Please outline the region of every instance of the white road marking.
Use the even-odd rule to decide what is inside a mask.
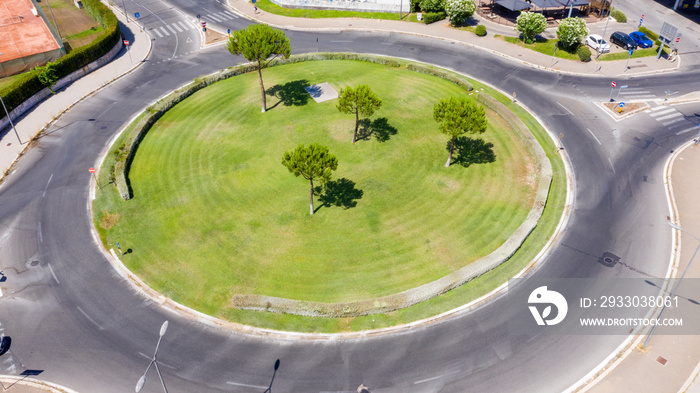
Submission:
[[[170,365],[164,363],[160,361],[158,361],[158,364],[161,366],[175,370],[176,368]],[[152,360],[152,357],[141,352],[137,353],[141,356],[150,360]]]
[[[682,130],[678,132],[676,132],[676,135],[681,135],[681,134],[689,132],[698,129],[696,130],[700,130],[700,128],[697,127],[699,126],[693,126],[686,129]]]
[[[223,13],[231,16],[232,18],[236,19],[240,18],[235,14],[233,13],[228,11],[224,11]]]
[[[658,121],[667,120],[676,117],[682,117],[684,116],[682,113],[678,112],[672,114],[656,118],[654,119]]]
[[[612,169],[613,173],[615,174],[616,172],[612,162],[610,158],[608,156],[608,160]]]
[[[166,36],[170,36],[170,34],[164,27],[160,27],[160,28],[162,31]]]
[[[46,196],[45,195],[47,191],[49,185],[53,177],[53,174],[52,174],[49,179],[45,187],[45,189],[43,193],[42,198]]]
[[[587,128],[587,129],[589,132],[599,144],[600,145],[602,145],[598,138],[595,135],[591,130]]]
[[[42,226],[40,221],[38,224],[38,236],[41,243],[43,243]]]
[[[225,382],[230,385],[231,385],[254,388],[259,389],[266,389],[269,387],[267,386],[253,385],[240,383],[229,381]]]
[[[169,25],[165,26],[174,34],[178,33]]]
[[[223,20],[213,14],[208,14],[206,18],[208,19],[212,19],[216,21],[217,22],[222,22]]]
[[[414,385],[431,381],[450,375],[460,372],[460,370],[456,370],[448,373],[425,379],[417,381],[414,382]]]
[[[175,23],[172,24],[172,25],[178,32],[182,32],[183,31],[179,25]]]
[[[219,12],[214,15],[224,20],[227,20],[232,19],[229,16],[222,12]]]
[[[657,112],[650,114],[651,117],[655,117],[670,113],[677,112],[674,108],[666,108],[665,110]]]
[[[653,113],[654,112],[664,109],[669,108],[665,106],[656,106],[658,107],[654,107],[650,109]]]
[[[349,40],[332,40],[329,42],[336,43],[350,43],[355,41]]]
[[[77,309],[91,322],[98,327],[99,330],[104,330],[104,328],[103,328],[88,315],[78,306]]]
[[[164,37],[162,33],[156,28],[152,30],[161,38],[163,38]]]
[[[59,284],[60,284],[60,282],[57,278],[54,271],[51,266],[50,263],[47,263],[47,267],[48,266],[51,273],[55,281]]]
[[[637,91],[631,92],[626,90],[628,89],[625,89],[624,91],[619,94],[624,95],[641,95],[646,94],[651,92],[647,90],[641,91]]]
[[[186,31],[191,29],[192,27],[192,26],[187,24],[182,21],[176,23],[183,27],[184,30]]]
[[[560,106],[570,114],[573,115],[573,113],[567,108],[563,105],[561,103],[557,102],[558,105]]]
[[[686,119],[684,118],[679,118],[674,120],[663,122],[662,123],[663,126],[666,126],[683,121]]]

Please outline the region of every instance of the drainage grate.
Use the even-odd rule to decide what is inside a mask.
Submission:
[[[656,359],[661,365],[666,365],[667,361],[668,360],[660,356]]]

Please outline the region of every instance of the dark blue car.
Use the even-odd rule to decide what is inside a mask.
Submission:
[[[653,41],[648,38],[645,34],[639,31],[636,31],[629,34],[629,36],[642,48],[649,48],[653,46]]]

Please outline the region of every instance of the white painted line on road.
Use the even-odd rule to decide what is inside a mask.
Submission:
[[[228,20],[232,18],[222,12],[220,12],[215,14],[216,16],[224,20]]]
[[[55,281],[59,284],[60,284],[60,282],[57,278],[54,271],[51,266],[50,263],[47,263],[47,267],[48,266],[51,273]]]
[[[608,159],[609,162],[611,167],[614,174],[616,173],[615,169],[611,160],[609,156]]]
[[[45,187],[45,189],[43,193],[42,198],[46,196],[45,195],[47,191],[49,185],[53,177],[53,174],[52,174],[49,179]]]
[[[656,118],[654,119],[658,121],[667,120],[676,117],[682,117],[684,116],[682,113],[678,112],[672,114]]]
[[[589,132],[599,144],[600,145],[602,145],[598,138],[595,135],[591,130],[587,128],[587,129]]]
[[[682,130],[678,132],[676,132],[676,135],[681,135],[681,134],[689,132],[695,130],[693,129],[697,129],[700,130],[700,128],[697,127],[699,126],[693,126],[686,129]]]
[[[269,387],[267,386],[253,385],[240,383],[229,381],[225,382],[230,385],[246,387],[254,388],[259,389],[266,389]]]
[[[77,309],[91,322],[98,327],[99,330],[104,330],[104,328],[103,328],[88,315],[78,306]]]
[[[355,41],[349,40],[332,40],[329,42],[334,43],[350,43]]]
[[[223,13],[231,16],[232,18],[236,19],[240,18],[235,14],[233,13],[228,11],[224,11]]]
[[[218,17],[217,17],[212,14],[210,14],[205,17],[208,19],[212,19],[217,22],[222,22],[223,20]]]
[[[672,124],[680,122],[685,121],[685,118],[680,118],[673,120],[660,123],[664,126],[667,126]]]
[[[431,381],[447,376],[458,373],[461,371],[459,370],[455,370],[445,374],[439,375],[438,376],[416,381],[413,383],[414,385],[423,383]]]
[[[165,26],[174,34],[177,34],[177,32],[169,25]]]
[[[557,102],[558,105],[560,106],[570,114],[573,115],[573,113],[563,105],[561,103]]]
[[[653,112],[655,112],[659,110],[665,109],[669,108],[665,106],[656,106],[658,107],[654,107],[650,109]]]
[[[675,108],[666,108],[665,110],[657,112],[651,113],[650,116],[653,117],[661,116],[665,114],[676,112]]]
[[[629,100],[636,99],[634,100],[644,99],[657,98],[656,95],[641,95],[631,96],[625,97],[623,94],[623,99],[631,99]]]
[[[170,36],[170,34],[164,27],[160,27],[160,28],[162,31],[166,36]]]
[[[156,28],[154,28],[153,31],[161,38],[163,38],[164,37],[162,33]]]
[[[174,23],[171,25],[179,32],[183,32],[183,31],[178,24]]]
[[[189,30],[193,28],[191,25],[189,25],[182,21],[178,22],[175,22],[178,24],[183,27],[183,28],[185,31]]]
[[[40,221],[38,224],[38,236],[41,243],[43,243],[42,226]]]
[[[647,93],[651,93],[651,92],[647,90],[641,91],[637,91],[631,92],[627,90],[624,91],[619,94],[624,95],[650,95]],[[652,93],[651,95],[653,95]]]

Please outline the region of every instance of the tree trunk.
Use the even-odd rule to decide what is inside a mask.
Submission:
[[[261,62],[262,61],[258,60],[258,68],[259,80],[262,97],[262,113],[266,113],[266,99],[261,70]]]
[[[353,145],[356,141],[356,138],[359,125],[359,109],[356,108],[356,121],[355,128],[352,140]]]
[[[449,153],[448,159],[445,165],[445,167],[449,167],[451,163],[452,155],[453,154],[454,142],[455,138],[453,137],[451,140],[450,148]]]
[[[313,179],[310,179],[310,214],[312,215],[314,214],[313,197]]]

